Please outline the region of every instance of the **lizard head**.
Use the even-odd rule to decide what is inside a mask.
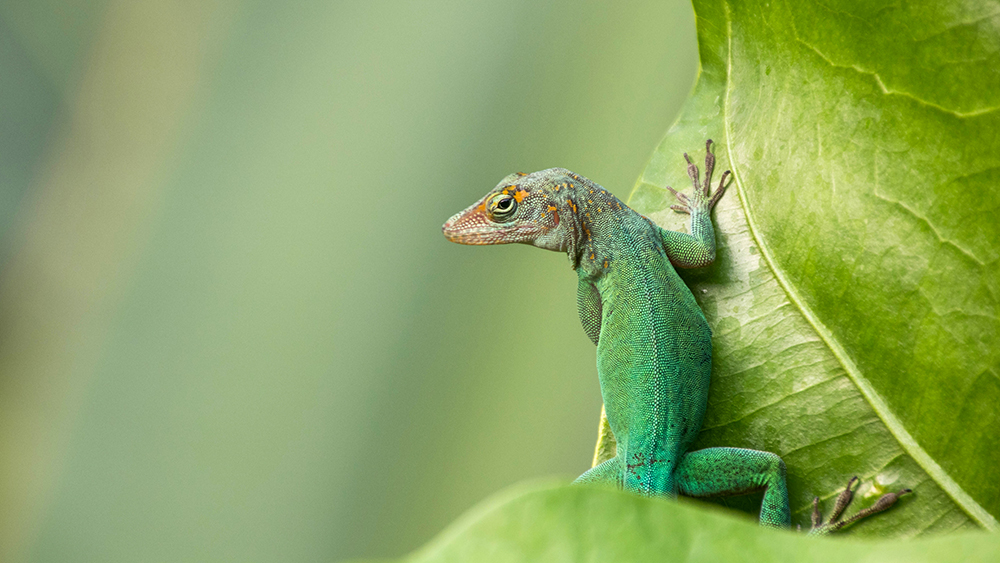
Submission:
[[[572,185],[571,173],[565,169],[555,168],[529,174],[517,173],[505,177],[499,184],[473,205],[451,217],[442,227],[446,239],[460,244],[477,245],[524,243],[552,250],[567,250],[572,229],[567,225],[567,213],[563,210],[569,200],[565,197],[557,197],[560,191],[565,196]]]

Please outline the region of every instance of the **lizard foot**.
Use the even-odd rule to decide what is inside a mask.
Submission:
[[[819,509],[819,497],[814,497],[811,520],[812,524],[809,535],[824,535],[832,533],[861,519],[886,510],[895,504],[900,497],[913,491],[909,489],[903,489],[898,492],[885,494],[873,505],[860,511],[846,520],[841,520],[841,515],[853,500],[854,492],[852,488],[858,481],[858,477],[854,476],[849,481],[846,487],[837,497],[833,511],[828,522],[824,524]]]
[[[669,186],[665,186],[681,203],[671,205],[671,209],[681,213],[690,214],[693,207],[711,211],[726,189],[726,182],[731,172],[727,169],[723,174],[715,194],[710,195],[710,184],[715,162],[714,154],[709,150],[713,141],[709,138],[706,142],[705,175],[704,185],[700,185],[698,168],[692,162],[687,153],[684,153],[684,157],[688,164],[687,171],[693,183],[694,189],[690,197],[675,190]]]

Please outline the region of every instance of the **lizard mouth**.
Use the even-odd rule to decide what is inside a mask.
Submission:
[[[448,220],[442,227],[443,234],[451,242],[468,245],[487,245],[523,242],[531,239],[535,229],[532,225],[501,225],[491,222],[484,214],[474,210],[457,214]]]
[[[461,244],[470,245],[485,245],[496,244],[500,242],[499,240],[493,240],[497,237],[490,236],[490,233],[482,232],[474,232],[452,233],[445,231],[445,236],[449,241]]]

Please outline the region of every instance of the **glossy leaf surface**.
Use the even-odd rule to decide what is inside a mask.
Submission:
[[[736,2],[695,1],[702,69],[695,92],[643,171],[628,202],[666,228],[683,231],[686,218],[668,209],[674,201],[665,186],[690,189],[681,153],[701,161],[705,139],[715,139],[717,178],[729,167],[735,178],[716,211],[718,260],[711,268],[683,273],[714,328],[714,370],[708,414],[697,447],[740,446],[777,452],[786,460],[794,523],[808,526],[811,497],[819,494],[828,513],[834,497],[853,474],[863,479],[852,512],[888,491],[908,487],[915,491],[890,511],[848,529],[856,537],[928,538],[854,542],[809,538],[759,529],[751,517],[736,518],[692,501],[677,503],[579,487],[524,491],[484,504],[412,558],[418,561],[647,561],[757,560],[764,561],[963,561],[996,558],[1000,536],[974,530],[997,530],[1000,513],[1000,327],[997,304],[1000,293],[1000,187],[993,176],[1000,164],[1000,5],[993,3]],[[759,495],[722,503],[756,514]]]
[[[863,477],[861,492],[870,500],[887,489],[912,487],[917,493],[891,513],[856,527],[857,534],[906,536],[974,527],[996,530],[1000,506],[1000,369],[1000,324],[998,318],[1000,231],[996,217],[1000,188],[992,174],[1000,162],[999,11],[995,4],[924,3],[920,6],[803,2],[703,2],[696,2],[703,75],[682,116],[657,149],[633,192],[630,203],[668,228],[682,231],[684,219],[669,210],[671,198],[664,185],[687,186],[681,153],[700,154],[703,138],[716,139],[717,170],[732,168],[735,180],[715,213],[721,246],[715,266],[686,276],[714,328],[715,364],[708,416],[698,446],[731,445],[774,451],[787,461],[794,522],[804,523],[812,494],[829,500],[853,473]],[[752,511],[753,499],[740,505]]]

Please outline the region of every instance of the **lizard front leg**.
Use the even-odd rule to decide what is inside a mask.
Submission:
[[[603,308],[600,295],[596,287],[590,282],[580,278],[578,285],[577,301],[578,309],[578,314],[585,332],[594,344],[598,345],[601,328],[601,321]]]
[[[579,316],[585,332],[596,346],[599,342],[603,308],[600,295],[596,287],[591,282],[581,278],[578,283],[577,303]],[[598,438],[592,465],[592,469],[614,457],[616,453],[616,441],[609,424],[604,406],[602,405],[599,425]]]
[[[674,232],[657,227],[664,244],[664,248],[670,261],[674,266],[684,268],[694,268],[707,266],[713,262],[715,257],[715,239],[714,230],[711,220],[711,211],[724,193],[730,171],[725,171],[714,194],[710,194],[710,184],[715,162],[714,156],[710,151],[712,140],[707,140],[706,145],[705,178],[704,185],[700,183],[698,170],[685,152],[684,156],[688,163],[687,171],[694,187],[691,197],[679,192],[669,186],[665,188],[673,193],[680,203],[670,206],[677,212],[689,214],[691,218],[690,229],[691,234]]]

